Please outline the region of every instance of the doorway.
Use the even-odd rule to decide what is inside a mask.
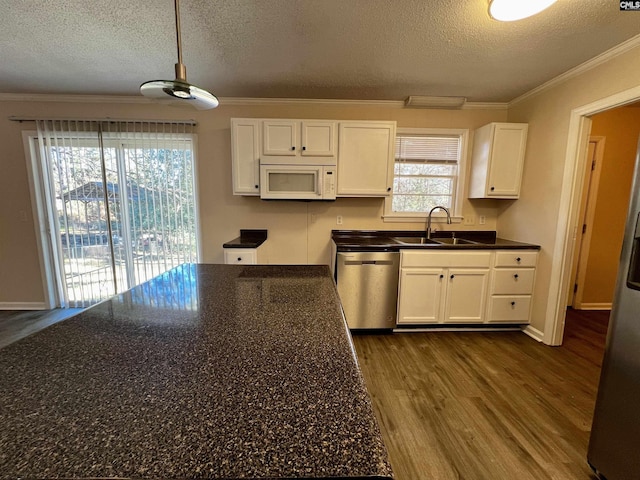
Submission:
[[[34,182],[39,200],[38,214],[41,225],[46,225],[41,243],[48,259],[44,266],[53,284],[54,307],[86,307],[139,284],[184,262],[195,262],[198,258],[197,210],[195,180],[194,136],[189,125],[157,122],[38,121],[38,133],[30,137]]]

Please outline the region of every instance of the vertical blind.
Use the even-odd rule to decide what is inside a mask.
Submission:
[[[60,295],[71,306],[87,306],[143,282],[182,263],[197,261],[197,225],[194,166],[193,123],[118,121],[37,120],[42,183],[51,225],[51,241]]]

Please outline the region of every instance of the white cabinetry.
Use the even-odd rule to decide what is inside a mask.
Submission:
[[[260,154],[259,150],[260,142],[260,120],[256,119],[237,119],[231,119],[231,142],[232,164],[233,195],[238,195],[255,196],[259,195],[259,164]]]
[[[489,198],[518,199],[520,192],[528,125],[520,123],[491,123],[476,130],[474,134],[470,183],[469,188],[469,198]]]
[[[529,323],[535,275],[535,269],[538,255],[538,251],[516,250],[496,250],[490,290],[491,294],[488,307],[487,322],[492,323],[516,323],[520,324]]]
[[[392,188],[393,176],[396,122],[356,122],[339,122],[337,196],[365,197],[370,196],[386,196],[390,194]]]
[[[263,243],[259,248],[224,248],[224,264],[267,264],[265,244]]]
[[[336,122],[332,121],[306,120],[263,120],[262,145],[262,154],[266,156],[332,157],[336,156]]]
[[[401,250],[401,261],[398,306],[398,324],[456,323],[461,324],[484,322],[492,253],[487,251],[461,252],[429,252],[413,250]]]

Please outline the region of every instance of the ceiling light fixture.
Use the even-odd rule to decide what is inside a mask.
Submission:
[[[140,87],[141,94],[147,97],[157,99],[165,99],[169,96],[181,101],[186,101],[199,110],[205,110],[214,108],[219,105],[218,99],[212,94],[205,90],[188,83],[186,76],[186,67],[182,62],[179,0],[174,0],[177,44],[178,63],[175,64],[175,80],[156,80],[145,82]]]
[[[444,96],[410,96],[405,99],[405,107],[412,108],[425,108],[448,109],[460,109],[466,103],[466,97]]]
[[[490,17],[496,20],[509,22],[526,18],[536,14],[544,10],[558,0],[489,0],[489,13]]]

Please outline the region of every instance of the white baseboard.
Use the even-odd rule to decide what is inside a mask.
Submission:
[[[581,303],[576,310],[611,310],[612,308],[612,303]]]
[[[49,310],[45,302],[0,302],[0,310]]]
[[[527,326],[527,327],[523,329],[523,332],[535,340],[539,342],[542,342],[544,334],[543,332],[535,328],[530,325]]]

